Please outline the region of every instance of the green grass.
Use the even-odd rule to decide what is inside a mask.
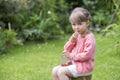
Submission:
[[[22,46],[17,46],[9,51],[9,53],[2,55],[0,55],[0,80],[53,80],[52,76],[51,75],[52,68],[56,65],[58,65],[60,61],[61,51],[62,53],[64,43],[66,42],[69,36],[68,35],[65,39],[59,40],[48,41],[47,43],[30,42]],[[96,35],[97,43],[96,57],[95,66],[92,78],[92,80],[120,80],[120,73],[119,75],[120,69],[120,63],[119,59],[120,55],[116,54],[114,46],[113,47],[114,40],[113,40],[109,38],[105,38],[99,35]]]
[[[113,39],[104,37],[99,35],[96,36],[97,42],[96,56],[95,67],[93,75],[93,80],[120,80],[120,73],[119,75],[120,71],[120,61],[119,63],[120,53],[116,53],[115,43]]]

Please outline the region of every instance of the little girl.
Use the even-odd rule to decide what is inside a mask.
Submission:
[[[74,31],[74,32],[68,41],[64,46],[63,56],[67,57],[69,59],[68,63],[67,63],[60,65],[57,66],[53,68],[52,74],[54,78],[54,80],[69,80],[69,77],[78,77],[84,75],[90,75],[92,73],[94,66],[94,58],[96,45],[96,41],[94,36],[92,32],[91,32],[89,28],[90,28],[91,15],[90,14],[86,9],[79,7],[78,7],[74,9],[71,14],[69,18],[71,25],[72,23],[72,27]]]

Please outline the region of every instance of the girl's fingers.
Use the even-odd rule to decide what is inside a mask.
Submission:
[[[62,54],[63,56],[67,56],[67,54]]]
[[[65,51],[61,52],[64,54],[67,52]]]
[[[78,37],[79,34],[76,32],[72,35],[75,37]]]

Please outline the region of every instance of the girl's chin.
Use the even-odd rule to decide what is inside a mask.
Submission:
[[[77,31],[76,32],[76,33],[81,34],[81,32]]]
[[[78,31],[74,31],[74,33],[78,33],[79,35]]]

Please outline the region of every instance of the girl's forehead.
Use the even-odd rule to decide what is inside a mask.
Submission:
[[[71,20],[70,23],[73,24],[82,24],[87,23],[87,21],[83,21],[75,20]]]
[[[81,21],[76,19],[73,19],[69,21],[73,24],[77,24],[82,22]]]
[[[76,24],[83,22],[86,22],[87,20],[87,18],[86,20],[84,16],[70,16],[70,22]]]

